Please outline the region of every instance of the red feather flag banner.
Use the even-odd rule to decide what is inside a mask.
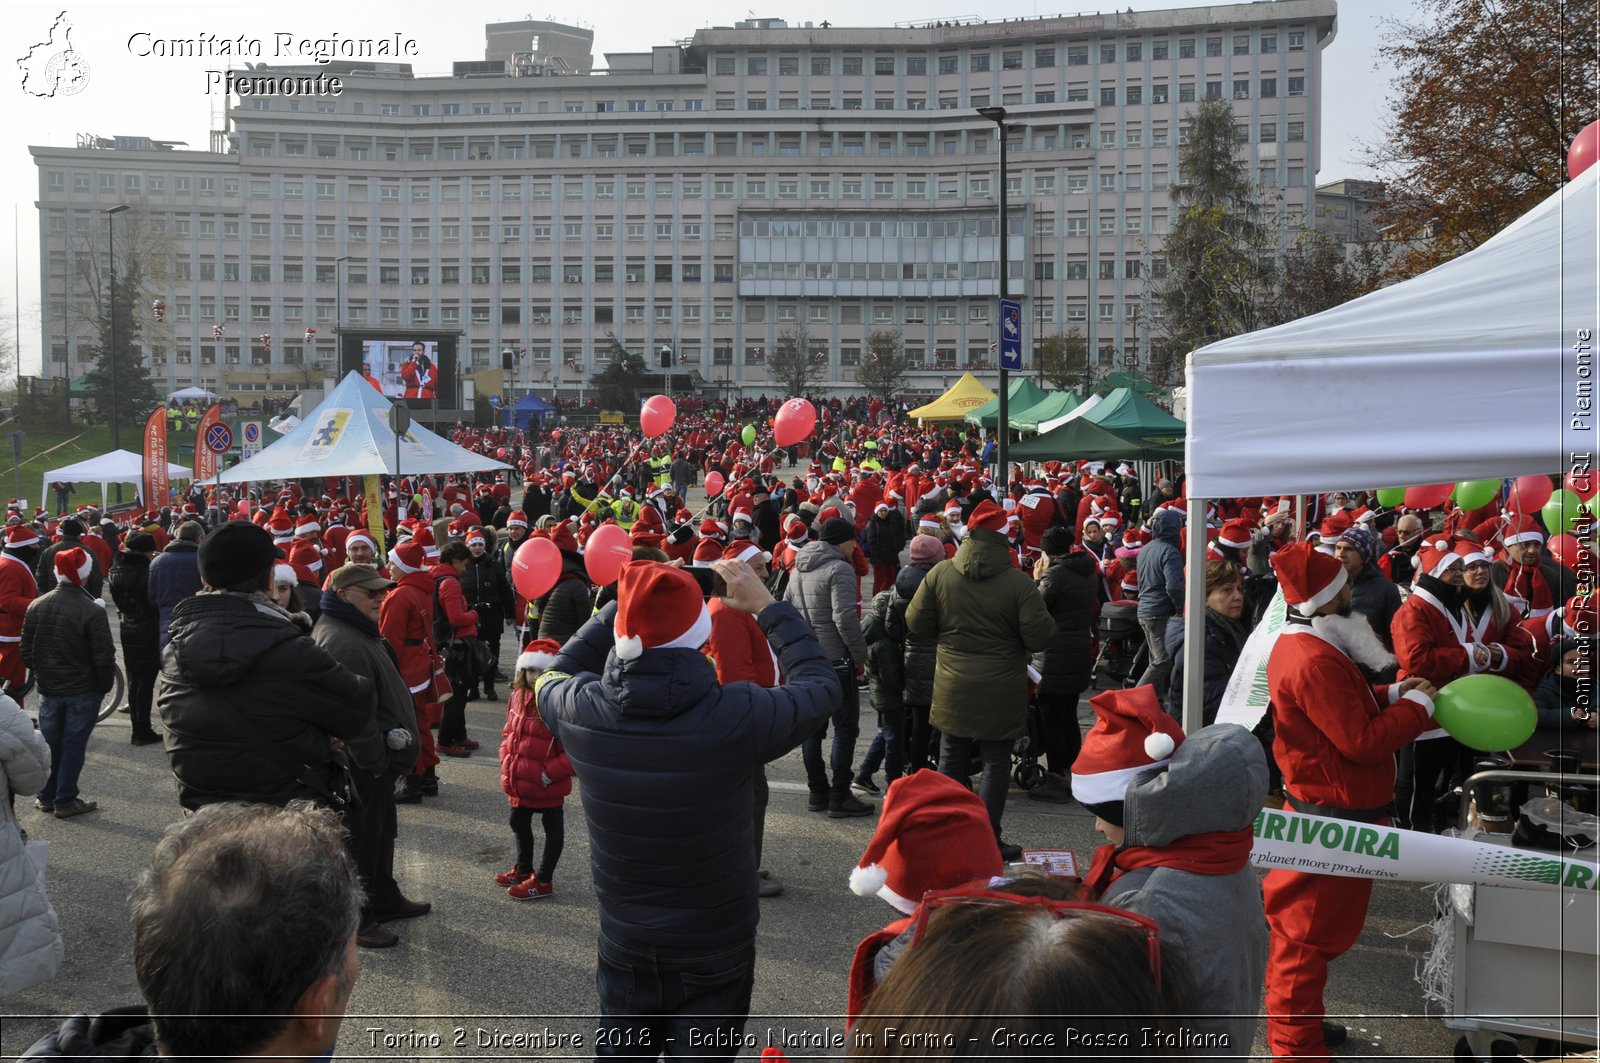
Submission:
[[[166,504],[169,487],[167,453],[167,429],[166,406],[160,406],[152,413],[147,421],[143,435],[143,459],[142,482],[143,500],[146,508],[155,508]]]
[[[206,434],[211,427],[220,421],[220,404],[212,404],[201,418],[197,427],[194,442],[194,481],[198,483],[208,480],[216,475],[219,455],[206,443]]]

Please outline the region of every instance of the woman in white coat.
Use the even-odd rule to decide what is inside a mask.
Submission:
[[[63,945],[57,919],[11,808],[11,800],[0,804],[0,998],[7,997],[54,977],[63,956]],[[0,777],[8,794],[36,794],[49,776],[51,758],[48,745],[14,700],[0,694]]]

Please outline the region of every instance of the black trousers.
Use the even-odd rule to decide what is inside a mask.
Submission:
[[[1036,696],[1039,714],[1041,737],[1048,772],[1064,776],[1070,775],[1072,765],[1082,747],[1082,735],[1078,719],[1078,702],[1081,691],[1047,693],[1041,689]]]
[[[133,736],[145,735],[152,732],[151,714],[152,710],[153,686],[160,669],[159,641],[154,630],[146,636],[136,633],[131,635],[124,629],[121,639],[127,676],[127,688]]]
[[[509,823],[517,845],[516,868],[524,873],[532,869],[533,832],[532,820],[535,813],[539,813],[544,834],[544,845],[536,872],[540,881],[550,883],[564,847],[564,807],[559,805],[552,808],[538,809],[514,806],[510,812]]]
[[[391,768],[376,776],[355,770],[357,804],[344,815],[351,850],[366,893],[366,899],[362,907],[362,924],[372,921],[375,914],[394,910],[403,898],[394,874],[394,858],[397,824],[394,790],[397,773]]]
[[[465,707],[469,687],[475,680],[476,669],[470,652],[463,655],[446,657],[446,673],[452,688],[451,696],[441,705],[441,716],[437,739],[438,745],[451,745],[459,743],[467,737],[465,723]]]
[[[478,624],[479,639],[488,646],[491,671],[488,676],[479,676],[486,692],[493,687],[495,674],[500,671],[500,644],[505,625],[504,617],[492,607],[481,611]],[[514,648],[520,652],[520,647]]]

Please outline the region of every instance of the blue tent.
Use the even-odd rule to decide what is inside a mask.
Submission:
[[[556,411],[556,407],[534,394],[530,393],[507,409],[501,411],[501,421],[503,425],[514,427],[525,431],[529,429],[531,423],[536,423],[542,426]]]

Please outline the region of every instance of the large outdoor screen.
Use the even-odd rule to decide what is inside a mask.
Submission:
[[[354,370],[366,377],[385,395],[393,399],[403,399],[414,409],[455,408],[457,403],[456,382],[456,337],[452,335],[408,335],[397,333],[347,333],[341,340],[341,375]]]

